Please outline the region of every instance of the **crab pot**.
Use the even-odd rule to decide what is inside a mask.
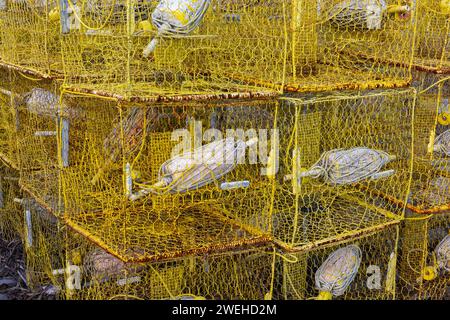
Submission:
[[[0,166],[0,237],[7,240],[14,239],[21,235],[23,222],[21,216],[22,211],[20,206],[13,199],[21,197],[21,191],[18,184],[19,176],[16,171],[4,165]]]
[[[0,10],[1,31],[0,35],[1,39],[1,56],[3,62],[25,72],[43,76],[57,76],[61,74],[62,67],[62,63],[59,34],[60,27],[56,0],[43,0],[30,2],[21,0],[9,0],[5,4]]]
[[[62,299],[91,300],[174,300],[213,299],[220,300],[233,299],[244,300],[251,299],[255,300],[263,299],[265,294],[270,291],[272,256],[266,247],[208,255],[195,255],[163,261],[150,263],[126,263],[105,251],[76,233],[69,231],[67,235],[66,246],[67,250],[66,271],[72,271],[59,275],[57,279]]]
[[[339,93],[326,95],[285,97],[278,113],[277,126],[280,131],[279,169],[276,178],[276,190],[274,200],[274,212],[272,217],[273,233],[276,243],[288,250],[311,247],[321,243],[326,243],[350,234],[359,234],[391,223],[402,217],[404,204],[387,200],[393,197],[406,200],[411,171],[412,119],[414,104],[414,91],[410,89],[400,90],[374,91],[358,93]]]
[[[288,92],[313,92],[355,88],[360,89],[387,87],[391,88],[407,85],[410,76],[406,66],[401,63],[410,60],[412,56],[411,42],[413,38],[414,22],[408,15],[402,16],[381,13],[376,17],[371,17],[371,8],[355,10],[349,1],[335,0],[323,0],[319,1],[299,0],[284,2],[275,0],[268,3],[243,4],[231,2],[225,6],[230,12],[226,17],[229,22],[228,29],[218,25],[224,36],[216,39],[224,58],[219,61],[226,61],[225,68],[218,63],[217,69],[230,74],[232,78],[268,87],[281,88]],[[382,1],[371,1],[372,5],[382,11]],[[217,21],[224,15],[214,12]],[[337,20],[338,11],[346,16]],[[395,0],[386,2],[397,5]]]
[[[328,91],[333,89],[395,87],[407,85],[410,76],[406,66],[401,65],[401,61],[410,61],[412,56],[411,44],[415,20],[408,15],[384,14],[382,1],[373,1],[375,6],[381,10],[377,17],[365,17],[366,23],[361,26],[351,24],[357,14],[347,9],[349,22],[334,23],[334,13],[343,1],[333,0],[328,1],[294,0],[286,2],[277,0],[262,3],[255,1],[204,1],[191,4],[192,11],[196,19],[177,29],[174,22],[158,18],[158,13],[164,10],[168,2],[148,3],[121,0],[113,6],[109,3],[92,0],[83,0],[73,4],[69,2],[60,6],[61,15],[68,21],[61,34],[64,66],[65,86],[79,90],[117,96],[126,100],[138,97],[152,98],[156,96],[176,94],[193,98],[204,95],[213,96],[234,93],[251,93],[259,90],[292,91]],[[179,12],[186,13],[185,3],[180,3]],[[370,9],[364,9],[359,15],[370,15]],[[195,11],[201,3],[206,11]],[[387,1],[392,4],[397,1]]]
[[[414,59],[413,65],[420,70],[438,73],[450,73],[450,48],[448,36],[450,29],[450,5],[444,1],[436,0],[424,0],[417,2],[418,9],[416,39]]]
[[[437,254],[439,244],[443,242],[448,236],[450,228],[450,215],[448,211],[439,214],[429,215],[420,215],[410,212],[407,219],[402,223],[401,234],[401,240],[399,244],[399,266],[398,270],[399,278],[397,291],[399,299],[410,300],[443,300],[448,293],[448,284],[450,280],[449,269],[448,250],[447,248],[447,260]],[[445,246],[448,248],[448,240]]]
[[[392,225],[374,232],[370,232],[324,245],[318,245],[307,250],[289,253],[281,251],[276,263],[276,291],[279,295],[274,298],[286,300],[309,300],[313,299],[322,300],[392,300],[397,296],[395,291],[398,225]]]
[[[414,124],[414,165],[413,178],[408,203],[408,208],[414,212],[421,214],[429,214],[447,210],[450,206],[450,199],[449,195],[450,185],[450,110],[449,105],[450,91],[448,88],[448,81],[441,81],[442,77],[422,73],[417,75],[416,86],[421,89],[421,93],[418,95],[417,100]]]
[[[243,246],[265,243],[268,239],[274,176],[269,174],[271,144],[277,137],[274,130],[276,101],[269,99],[246,101],[242,100],[141,105],[118,103],[110,100],[66,95],[67,106],[76,105],[83,117],[71,123],[72,137],[82,137],[69,141],[69,166],[62,168],[61,178],[65,221],[69,226],[126,262],[141,262],[161,259],[199,252],[219,251]]]

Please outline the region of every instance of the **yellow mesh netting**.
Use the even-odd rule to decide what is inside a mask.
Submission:
[[[0,16],[1,26],[0,30],[1,43],[0,50],[1,62],[15,66],[22,70],[32,71],[43,76],[62,74],[62,60],[60,47],[59,30],[59,20],[56,8],[57,1],[53,0],[38,1],[34,0],[13,0],[5,3],[5,7],[0,10]]]
[[[409,182],[412,166],[412,140],[411,135],[414,105],[414,90],[402,90],[327,95],[311,97],[300,96],[283,99],[284,104],[278,113],[277,126],[280,131],[280,167],[277,179],[273,219],[273,234],[277,243],[288,250],[306,249],[321,243],[333,242],[342,237],[365,232],[393,223],[402,217],[404,206],[394,199],[406,199],[409,189]]]

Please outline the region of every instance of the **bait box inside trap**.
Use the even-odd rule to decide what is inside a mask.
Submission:
[[[377,230],[366,230],[360,233],[338,238],[328,243],[324,243],[313,246],[295,251],[289,251],[281,250],[277,258],[274,290],[278,295],[274,295],[274,299],[291,300],[306,300],[317,299],[323,288],[319,289],[315,278],[319,268],[332,253],[341,248],[351,245],[355,245],[361,250],[360,264],[354,278],[339,296],[332,295],[328,298],[335,300],[388,300],[395,299],[396,267],[397,252],[396,247],[398,223],[382,226]],[[339,274],[334,273],[334,277],[329,274],[335,269],[339,269],[339,263],[346,263],[340,260],[336,265],[325,268],[323,276],[330,281],[335,281],[329,284],[332,289],[342,285],[343,281],[341,277],[350,275],[340,269]]]

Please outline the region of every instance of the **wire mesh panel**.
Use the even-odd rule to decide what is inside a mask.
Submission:
[[[393,197],[406,200],[412,166],[412,121],[414,105],[414,89],[373,92],[349,93],[337,93],[333,95],[294,97],[284,99],[285,104],[278,113],[277,126],[280,131],[280,157],[274,204],[273,225],[273,232],[276,242],[287,250],[305,249],[321,243],[332,242],[339,238],[354,234],[360,234],[394,222],[402,217],[404,205],[384,200]]]
[[[399,298],[411,300],[412,299],[431,299],[435,300],[444,299],[448,293],[450,277],[449,269],[450,257],[450,216],[448,212],[440,214],[425,216],[420,216],[411,212],[411,213],[403,223],[401,231],[401,241],[399,247],[399,265],[398,272],[399,276],[398,287]]]
[[[279,255],[283,258],[278,258],[276,279],[277,285],[278,299],[303,300],[307,299],[326,300],[374,300],[395,299],[395,295],[398,225],[393,225],[374,233],[370,233],[323,246],[318,246],[309,250],[289,254]]]
[[[43,76],[56,75],[62,74],[62,62],[59,35],[59,22],[57,4],[57,0],[41,0],[37,1],[18,0],[5,1],[0,10],[1,36],[2,42],[0,55],[3,62],[35,73]]]
[[[416,38],[414,64],[419,69],[439,73],[450,73],[450,43],[449,39],[450,27],[450,6],[447,0],[422,0],[417,2],[418,9]]]
[[[399,62],[408,64],[412,56],[413,22],[410,18],[415,7],[393,1],[372,0],[368,1],[306,0],[260,2],[256,1],[224,1],[220,0],[143,2],[139,1],[120,1],[112,3],[106,1],[88,0],[79,1],[67,0],[61,4],[63,60],[66,86],[127,99],[175,94],[188,95],[205,95],[235,92],[239,93],[254,92],[259,90],[322,91],[343,88],[394,87],[407,85],[409,78],[406,66],[398,66]]]
[[[232,101],[146,105],[116,103],[116,101],[69,95],[66,96],[67,105],[80,107],[81,117],[71,122],[71,133],[69,140],[68,166],[62,168],[62,192],[66,222],[73,228],[126,262],[154,260],[193,253],[227,249],[239,246],[262,243],[268,240],[273,180],[266,174],[272,136],[277,137],[273,132],[276,102],[272,100]]]

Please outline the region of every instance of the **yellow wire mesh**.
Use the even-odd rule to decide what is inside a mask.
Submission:
[[[450,228],[450,217],[449,212],[427,216],[420,216],[411,213],[407,219],[403,222],[402,227],[399,249],[399,259],[398,272],[399,276],[398,287],[398,294],[399,299],[431,299],[435,300],[442,299],[448,294],[448,285],[450,280],[449,271],[438,267],[438,263],[436,255],[436,246],[449,234]]]
[[[277,258],[276,279],[275,287],[278,294],[275,298],[293,300],[317,299],[350,300],[384,300],[395,299],[395,290],[398,226],[393,225],[375,232],[370,232],[356,237],[352,237],[327,245],[319,245],[309,250],[288,254],[282,254]],[[328,257],[341,248],[355,246],[360,249],[359,264],[355,269],[341,271],[339,263],[345,263],[342,261],[323,269],[319,269],[326,261]],[[324,279],[324,283],[316,281],[319,275]],[[325,288],[331,290],[330,294],[325,293]],[[347,258],[346,262],[352,262],[352,257]],[[345,280],[353,274],[353,280]]]
[[[1,61],[10,65],[44,76],[55,75],[62,74],[62,60],[60,47],[59,30],[59,20],[55,11],[57,0],[46,0],[32,1],[13,0],[5,2],[5,7],[0,10],[0,20],[1,26],[0,30],[1,43],[0,50]]]
[[[353,234],[360,234],[394,223],[403,216],[404,204],[389,200],[394,197],[405,200],[409,191],[409,181],[412,168],[412,125],[414,106],[414,89],[356,93],[293,97],[284,99],[284,104],[278,113],[277,126],[280,131],[280,167],[277,177],[273,219],[273,232],[276,243],[287,250],[307,249],[320,243],[328,243]],[[369,150],[356,149],[346,154],[350,148],[369,148]],[[350,159],[355,162],[345,162]]]
[[[187,30],[174,28],[157,28],[159,22],[163,25],[164,19],[151,18],[169,1],[160,3],[117,0],[113,6],[110,2],[90,0],[76,1],[68,0],[59,8],[66,22],[62,29],[62,51],[66,87],[118,97],[126,100],[138,97],[149,99],[159,95],[207,96],[233,92],[242,94],[264,90],[289,91],[324,91],[336,89],[369,88],[406,86],[410,79],[407,66],[412,58],[412,45],[415,20],[410,18],[414,11],[400,1],[394,0],[385,1],[374,0],[363,2],[362,9],[346,1],[334,0],[306,0],[257,2],[253,1],[200,1],[208,8],[202,19],[182,21],[187,9],[184,2],[173,1],[170,14],[178,17],[167,22],[176,25],[172,20],[197,27]],[[404,14],[392,12],[392,6],[404,10]],[[142,53],[148,49],[148,57]],[[373,16],[372,11],[378,12]]]
[[[438,0],[422,0],[417,2],[418,9],[416,39],[416,50],[413,64],[421,70],[442,73],[450,73],[450,43],[449,39],[450,27],[450,7],[447,2]]]

